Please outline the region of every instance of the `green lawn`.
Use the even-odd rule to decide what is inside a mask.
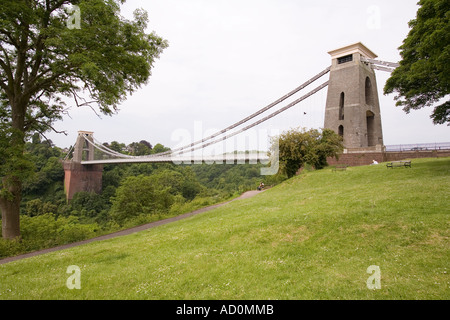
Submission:
[[[450,299],[449,261],[450,209],[450,158],[412,160],[412,168],[387,169],[385,165],[349,168],[341,172],[334,172],[330,169],[305,173],[250,199],[236,201],[218,209],[184,220],[128,236],[113,239],[0,265],[0,299]],[[381,290],[368,290],[366,282],[370,275],[365,271],[372,265],[380,266],[381,274]],[[69,276],[66,271],[70,265],[79,266],[81,289],[69,290],[65,284]]]

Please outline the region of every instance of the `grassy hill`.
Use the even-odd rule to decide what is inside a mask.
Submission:
[[[304,173],[251,199],[236,201],[218,209],[181,221],[139,233],[0,265],[0,299],[450,299],[449,263],[450,209],[450,158],[413,160],[411,168],[388,169],[383,165],[350,168],[346,171],[334,172],[330,169]],[[81,289],[70,290],[65,286],[69,275],[65,272],[70,265],[80,266],[81,274]],[[367,268],[373,265],[379,266],[381,273],[381,290],[368,290],[366,283],[368,277]]]

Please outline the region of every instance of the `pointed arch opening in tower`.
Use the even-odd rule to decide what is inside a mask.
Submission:
[[[373,106],[373,90],[371,81],[369,77],[366,77],[365,84],[365,103],[368,105]]]
[[[374,146],[377,144],[375,132],[375,116],[373,112],[369,111],[366,112],[367,126],[367,139],[368,145],[369,147]]]
[[[338,129],[338,132],[339,136],[344,137],[344,126],[342,125],[340,125]]]
[[[340,96],[339,113],[339,120],[344,120],[344,109],[345,99],[345,95],[343,91]]]

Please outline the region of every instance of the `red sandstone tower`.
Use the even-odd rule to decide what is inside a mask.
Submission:
[[[75,193],[82,191],[100,193],[102,190],[102,179],[103,165],[84,164],[81,162],[85,161],[94,160],[94,149],[93,144],[91,144],[86,140],[93,141],[93,132],[83,131],[79,131],[77,140],[75,146],[72,160],[64,161],[65,179],[65,184],[64,182],[66,197],[68,201],[72,200]]]

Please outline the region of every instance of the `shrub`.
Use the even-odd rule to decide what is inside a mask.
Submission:
[[[101,228],[96,224],[80,224],[78,218],[72,216],[70,217],[57,217],[51,213],[47,213],[39,216],[31,217],[23,216],[21,220],[21,231],[22,239],[29,249],[39,249],[45,247],[58,245],[86,239],[95,236],[97,230]]]
[[[307,131],[304,129],[292,129],[274,138],[272,148],[274,148],[276,142],[278,142],[279,150],[280,171],[289,177],[293,177],[296,173],[304,164],[308,164],[312,166],[316,169],[321,169],[328,165],[326,161],[327,157],[336,157],[343,151],[343,142],[341,137],[333,131],[329,129],[325,129],[321,131],[314,129]]]
[[[25,206],[25,211],[28,216],[35,216],[42,215],[48,213],[57,213],[58,209],[58,206],[49,202],[45,202],[45,203],[40,199],[35,199],[27,202]]]
[[[26,248],[23,242],[22,242],[18,240],[7,240],[0,238],[0,259],[21,254],[21,253],[26,252]]]
[[[0,258],[17,255],[23,253],[74,242],[84,240],[96,236],[100,228],[97,224],[80,224],[77,217],[57,217],[52,213],[46,213],[41,215],[32,217],[26,216],[21,216],[21,239],[17,240],[8,240],[0,239]]]

